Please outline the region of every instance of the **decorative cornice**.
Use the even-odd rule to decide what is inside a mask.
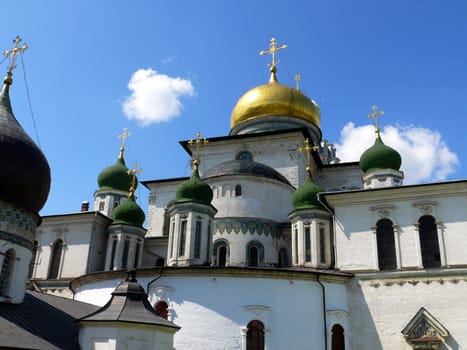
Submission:
[[[232,233],[239,234],[239,233],[246,234],[248,231],[251,235],[256,234],[260,236],[263,234],[267,237],[270,236],[274,238],[279,238],[281,235],[281,224],[270,220],[266,220],[257,218],[224,218],[220,219],[214,219],[214,230],[213,230],[215,234],[228,234]]]

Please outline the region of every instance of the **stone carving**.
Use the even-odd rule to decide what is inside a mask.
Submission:
[[[438,335],[435,329],[430,325],[428,323],[425,319],[422,319],[414,329],[410,335],[410,338],[418,338],[416,339],[425,338],[436,338],[439,336]]]

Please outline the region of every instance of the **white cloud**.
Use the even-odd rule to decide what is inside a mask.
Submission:
[[[174,62],[177,58],[177,56],[170,56],[168,57],[167,57],[163,59],[162,58],[162,63],[166,64]]]
[[[402,160],[401,170],[404,171],[404,184],[413,184],[431,181],[443,181],[454,172],[459,162],[457,155],[450,150],[439,132],[428,129],[411,126],[398,126],[387,126],[382,130],[381,135],[383,142],[387,145],[395,149],[401,154]],[[337,150],[337,156],[343,161],[358,161],[362,153],[374,143],[374,127],[371,125],[356,127],[353,123],[349,123],[341,130],[341,136],[340,143],[336,144]]]
[[[134,119],[144,126],[154,123],[168,121],[180,115],[183,106],[179,99],[183,96],[195,96],[195,90],[190,81],[179,77],[173,78],[167,75],[159,73],[150,68],[148,69],[138,69],[132,76],[128,84],[131,95],[127,97],[123,103],[123,113],[130,119]]]

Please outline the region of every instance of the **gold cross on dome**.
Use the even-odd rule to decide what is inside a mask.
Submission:
[[[384,111],[378,111],[378,108],[375,104],[372,108],[373,112],[367,116],[369,117],[367,118],[374,119],[375,129],[375,130],[378,134],[379,130],[379,127],[378,118],[383,115],[384,115]]]
[[[205,145],[209,142],[206,138],[202,139],[201,138],[202,134],[200,132],[196,132],[196,140],[189,140],[188,142],[188,146],[189,144],[190,148],[194,148],[193,157],[193,165],[198,166],[200,162],[199,157],[200,159],[200,147]]]
[[[138,168],[138,163],[135,162],[133,166],[133,170],[127,170],[127,174],[132,176],[131,184],[130,191],[129,189],[130,194],[134,193],[136,185],[136,176],[137,174],[141,174],[143,171],[143,169],[142,168]]]
[[[279,63],[279,60],[276,61],[275,58],[275,53],[280,50],[283,49],[287,48],[287,45],[277,46],[277,42],[275,38],[273,36],[270,41],[270,48],[267,50],[261,50],[259,54],[262,55],[267,54],[271,54],[272,58],[272,63],[269,65],[267,66],[274,67]]]
[[[307,158],[307,171],[310,171],[311,173],[311,152],[319,150],[319,147],[317,146],[311,146],[308,138],[307,137],[304,141],[305,145],[304,147],[300,146],[298,149],[299,154],[300,153],[302,153],[306,152]]]
[[[16,66],[15,62],[16,60],[16,56],[20,53],[21,53],[25,52],[28,48],[28,47],[25,43],[24,45],[20,47],[19,45],[22,40],[19,36],[15,36],[17,37],[13,40],[14,46],[12,49],[8,49],[4,52],[4,56],[7,57],[11,56],[10,64],[8,68],[8,72],[11,73]]]
[[[127,131],[129,130],[126,128],[124,128],[123,131],[123,133],[116,136],[122,140],[121,147],[122,148],[124,148],[126,143],[126,139],[130,136],[131,136],[131,133]]]
[[[294,79],[296,83],[296,90],[300,90],[299,83],[301,79],[301,75],[300,74],[296,74],[294,77]]]

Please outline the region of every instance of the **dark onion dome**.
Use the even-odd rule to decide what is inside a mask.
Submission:
[[[133,175],[129,174],[129,170],[126,165],[124,160],[123,153],[123,149],[121,149],[119,157],[114,165],[108,167],[101,171],[98,177],[98,185],[101,190],[118,190],[127,192],[131,188],[133,179]],[[138,182],[139,181],[135,181],[135,191],[137,186]]]
[[[134,194],[131,190],[127,200],[123,203],[117,206],[113,211],[113,220],[112,225],[122,224],[127,225],[142,227],[145,220],[145,216],[144,212],[135,201]]]
[[[200,179],[199,173],[197,165],[196,165],[190,178],[177,186],[176,193],[176,198],[175,203],[196,202],[209,205],[213,198],[213,193],[209,185]]]
[[[252,176],[263,177],[276,180],[284,183],[290,186],[290,182],[281,174],[274,169],[266,165],[249,160],[230,160],[217,165],[207,171],[206,175],[204,177],[205,179],[210,178],[229,175],[248,175]]]
[[[361,155],[360,160],[360,167],[363,172],[367,173],[368,171],[384,169],[390,169],[399,170],[402,162],[400,154],[397,151],[390,147],[385,145],[381,139],[378,131],[377,133],[376,139],[373,146],[369,148]]]
[[[312,180],[311,175],[308,171],[307,178],[303,184],[296,190],[292,196],[292,204],[295,209],[321,209],[323,208],[321,204],[318,200],[317,194],[324,190],[320,187]]]
[[[313,124],[318,128],[320,127],[320,110],[318,105],[299,90],[285,85],[279,84],[276,78],[276,70],[274,66],[271,70],[271,77],[268,84],[261,85],[247,91],[237,102],[231,114],[231,129],[244,122],[255,119],[273,116],[285,116],[302,119]]]
[[[49,194],[51,178],[49,165],[44,155],[31,138],[26,133],[20,125],[13,114],[9,94],[9,87],[12,82],[11,77],[11,73],[8,73],[8,77],[4,79],[4,84],[0,93],[0,199],[37,214],[41,210],[45,203]]]

